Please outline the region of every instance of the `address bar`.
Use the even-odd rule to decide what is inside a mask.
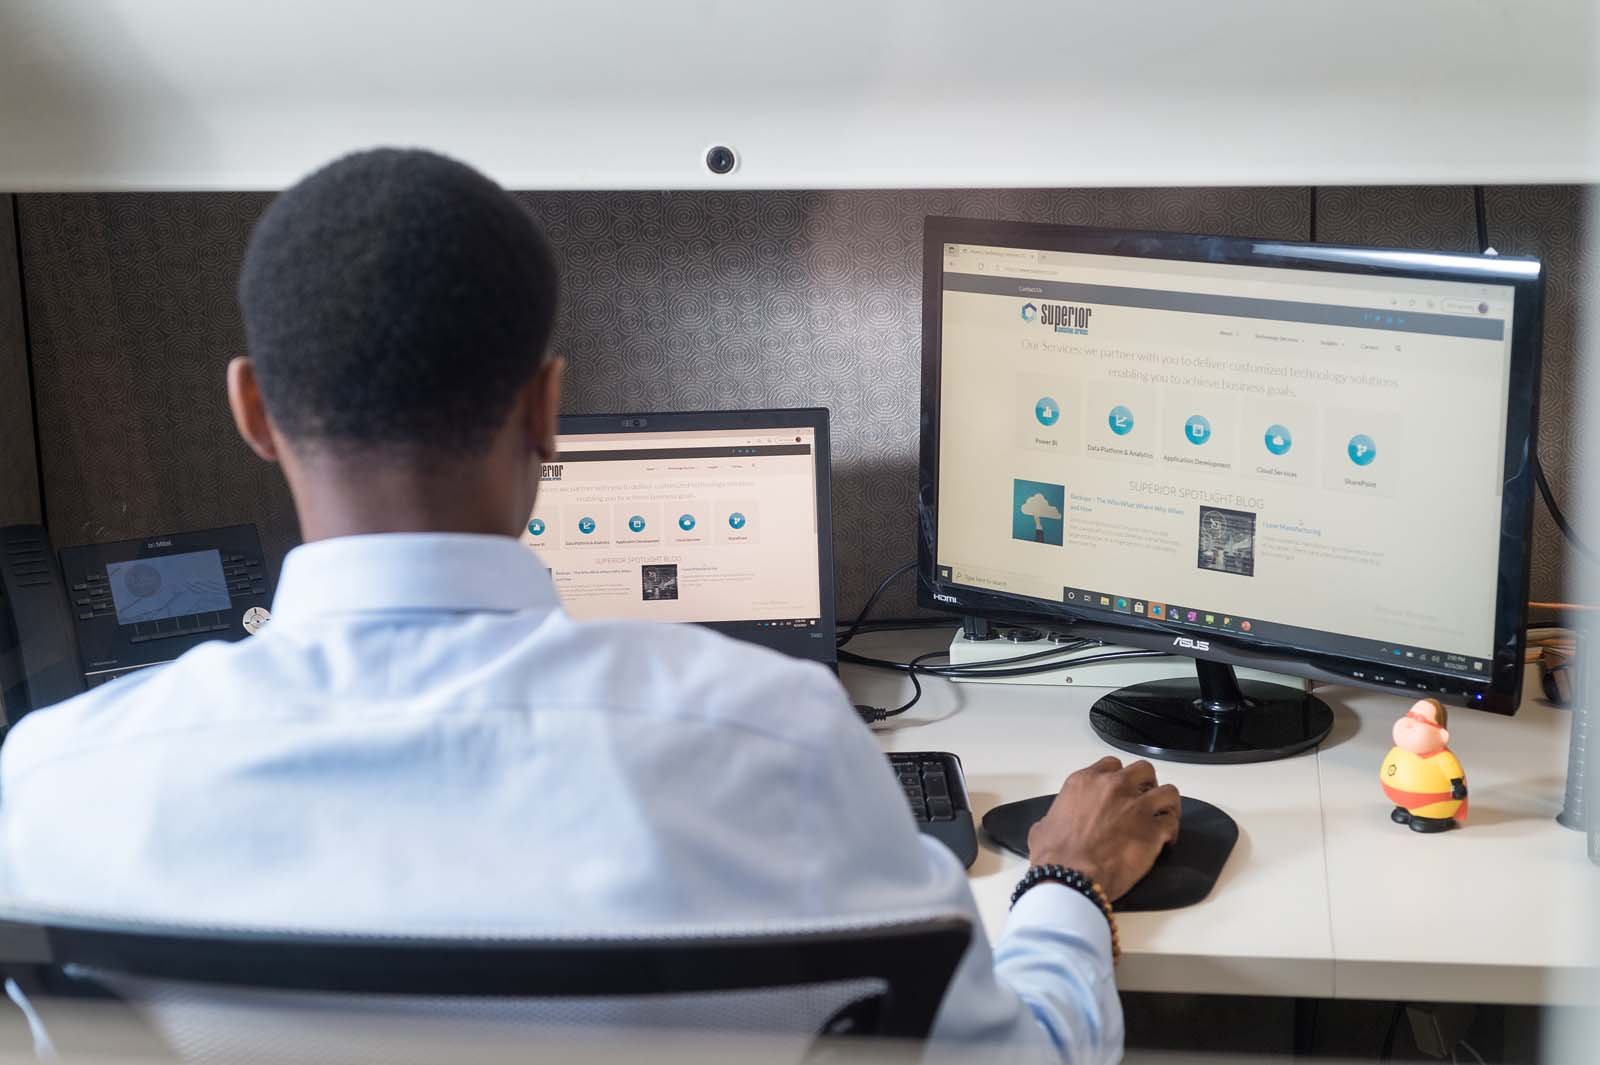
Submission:
[[[1395,307],[1397,312],[1426,310],[1425,299],[1411,296],[1389,296],[1370,290],[1333,288],[1313,285],[1253,280],[1243,283],[1249,287],[1244,293],[1234,285],[1185,276],[1116,269],[1106,271],[1112,276],[1096,283],[1222,295],[1261,294],[1264,290],[1296,302],[1323,303],[1335,298],[1356,306]],[[1029,262],[1025,271],[1017,271],[1018,262],[1000,261],[1000,255],[986,252],[983,256],[966,255],[947,261],[946,270],[1004,276],[1019,276],[1023,279],[1085,281],[1083,268],[1061,267]],[[1439,310],[1448,313],[1487,313],[1477,302],[1462,300],[1439,300]],[[1023,258],[1032,259],[1026,252]]]

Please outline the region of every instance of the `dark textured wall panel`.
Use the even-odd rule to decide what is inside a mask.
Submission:
[[[1462,252],[1477,251],[1472,189],[1468,187],[1330,187],[1318,189],[1318,241],[1329,243],[1414,248]]]
[[[1577,187],[1516,186],[1486,189],[1485,212],[1490,245],[1502,254],[1533,255],[1542,259],[1547,276],[1543,353],[1540,446],[1551,482],[1560,499],[1570,499],[1575,480],[1574,402],[1579,390],[1579,291],[1596,294],[1595,264],[1581,262],[1583,190]],[[1318,192],[1318,239],[1327,242],[1476,252],[1479,246],[1471,187],[1322,188]],[[1564,598],[1567,568],[1563,538],[1541,503],[1536,505],[1531,595],[1538,600]]]
[[[570,362],[566,410],[583,412],[818,404],[834,413],[840,610],[848,615],[891,567],[912,556],[920,337],[920,235],[923,216],[938,213],[1305,239],[1310,224],[1308,190],[1290,189],[542,194],[521,197],[547,228],[564,268],[566,298],[554,345]],[[245,238],[266,197],[238,194],[24,196],[23,209],[49,509],[61,543],[253,519],[275,557],[295,543],[295,523],[276,472],[256,460],[235,437],[222,394],[222,367],[241,342],[232,289]],[[1318,206],[1321,239],[1468,249],[1473,241],[1469,190],[1325,190]],[[1525,239],[1577,250],[1557,192],[1506,193],[1528,211]],[[909,581],[883,604],[892,613],[910,608]],[[1491,204],[1491,222],[1511,220],[1513,208]],[[1540,562],[1542,589],[1557,579],[1553,563]],[[1567,435],[1552,417],[1545,432]],[[1550,454],[1554,474],[1564,451]]]
[[[1578,431],[1585,376],[1596,372],[1581,359],[1585,331],[1595,328],[1595,312],[1600,294],[1600,266],[1586,255],[1586,227],[1594,221],[1586,216],[1584,190],[1576,186],[1493,188],[1486,191],[1486,214],[1490,244],[1503,254],[1536,255],[1545,263],[1546,287],[1539,448],[1551,486],[1569,517],[1577,520],[1577,495],[1585,485],[1580,468]],[[1569,579],[1576,576],[1576,567],[1568,564],[1563,537],[1541,503],[1535,510],[1535,554],[1533,560],[1533,593],[1537,599],[1571,599],[1576,590],[1569,588]]]
[[[564,266],[566,298],[555,345],[570,361],[568,411],[821,404],[835,412],[836,502],[842,606],[848,613],[887,570],[912,555],[920,335],[920,233],[923,216],[934,213],[1298,237],[1306,232],[1305,190],[1204,190],[579,194],[525,195],[524,200],[546,226]],[[23,200],[48,496],[54,533],[62,544],[248,519],[257,522],[275,559],[296,542],[290,505],[275,472],[259,463],[234,436],[222,392],[222,367],[242,341],[231,290],[248,230],[267,198],[235,194],[27,196]],[[909,584],[885,608],[909,608]]]
[[[24,195],[23,233],[46,497],[52,535],[58,546],[245,521],[256,521],[273,562],[296,540],[296,525],[288,496],[276,469],[259,461],[236,436],[225,400],[225,364],[242,349],[242,333],[233,292],[246,238],[267,197],[247,195]]]
[[[931,214],[1304,238],[1309,200],[1305,189],[1163,190],[761,193],[531,194],[522,198],[547,229],[562,259],[567,297],[556,345],[570,361],[568,410],[592,412],[711,407],[824,405],[833,413],[836,471],[834,495],[840,613],[851,614],[883,576],[915,554],[914,506],[919,421],[921,236],[923,219]],[[902,613],[912,607],[911,582],[906,578],[881,608]]]
[[[0,194],[0,525],[40,521],[38,480],[31,405],[28,382],[19,270],[14,234],[12,197]]]

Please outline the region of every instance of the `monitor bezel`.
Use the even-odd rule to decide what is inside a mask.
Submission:
[[[923,253],[923,316],[918,523],[918,599],[924,607],[986,618],[1022,617],[1073,626],[1074,632],[1111,642],[1336,683],[1431,696],[1446,702],[1504,714],[1516,713],[1522,691],[1534,491],[1532,457],[1537,431],[1544,271],[1536,259],[1305,243],[1234,236],[1188,234],[930,216],[925,221]],[[1483,682],[1371,658],[1361,658],[1197,626],[1157,622],[1020,595],[1000,594],[940,580],[936,570],[943,248],[950,243],[1419,279],[1501,285],[1514,289],[1510,377],[1493,652]]]
[[[805,428],[814,432],[814,462],[819,549],[818,566],[820,619],[815,634],[809,629],[766,627],[754,621],[692,623],[756,645],[837,668],[834,556],[832,531],[829,411],[823,407],[686,412],[650,412],[606,414],[562,414],[558,421],[558,435],[647,433]]]

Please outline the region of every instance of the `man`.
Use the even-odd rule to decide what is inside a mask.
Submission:
[[[202,645],[167,667],[130,677],[23,720],[0,755],[1,859],[12,895],[30,903],[154,920],[413,933],[651,930],[975,910],[960,864],[916,831],[882,755],[826,670],[687,626],[576,622],[565,615],[537,558],[513,538],[531,512],[542,463],[553,457],[562,362],[546,355],[557,299],[557,269],[535,224],[503,191],[469,168],[423,151],[373,151],[339,160],[278,197],[253,233],[239,287],[249,353],[228,366],[228,396],[240,434],[261,458],[283,466],[306,542],[286,558],[269,627],[248,641]],[[1107,759],[1068,779],[1057,807],[1030,837],[1033,864],[1077,870],[1084,882],[1059,874],[1023,893],[993,953],[980,930],[944,1003],[935,1036],[950,1041],[1004,1041],[1054,1059],[1097,1064],[1121,1056],[1109,923],[1087,882],[1115,897],[1136,883],[1177,830],[1177,795],[1148,766]]]

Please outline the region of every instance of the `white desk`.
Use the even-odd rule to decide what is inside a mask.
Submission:
[[[1583,836],[1555,824],[1564,785],[1569,716],[1536,700],[1537,685],[1515,719],[1466,710],[1451,711],[1452,745],[1466,766],[1472,794],[1470,825],[1457,832],[1421,837],[1392,822],[1377,779],[1393,723],[1411,699],[1342,688],[1318,689],[1336,713],[1333,733],[1317,752],[1275,762],[1231,767],[1157,763],[1162,779],[1223,808],[1240,824],[1240,840],[1212,896],[1191,909],[1120,917],[1124,955],[1117,980],[1125,990],[1531,1004],[1592,1002],[1593,939],[1579,923],[1600,906],[1600,869],[1587,861]],[[999,804],[1057,790],[1066,774],[1114,751],[1093,733],[1086,714],[1099,689],[960,683],[925,678],[923,698],[911,712],[877,727],[888,750],[949,750],[961,757],[976,816]],[[969,876],[990,936],[1003,927],[1009,893],[1027,863],[985,841]],[[896,706],[909,695],[909,682],[896,674],[846,665],[841,673],[856,701]],[[949,643],[950,631],[862,636],[851,650],[899,660]]]

